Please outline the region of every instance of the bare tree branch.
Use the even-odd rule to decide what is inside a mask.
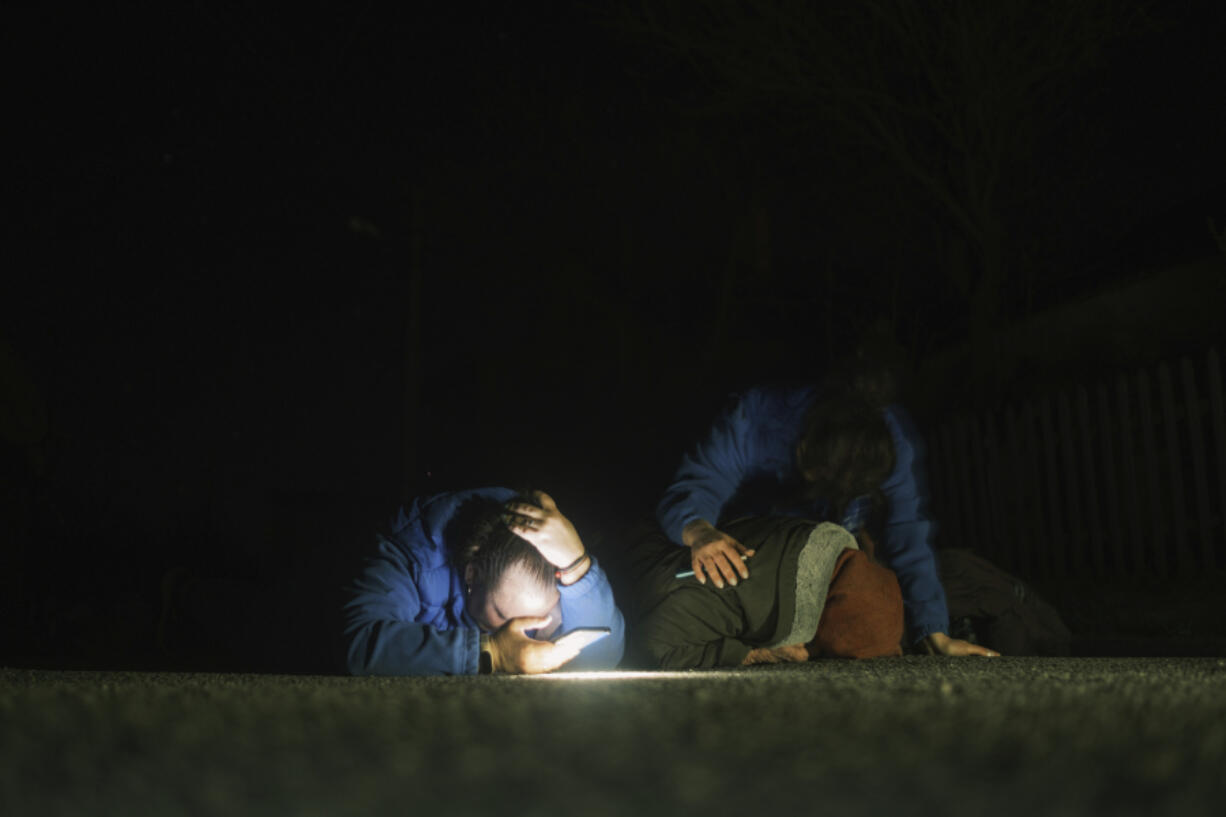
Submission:
[[[953,228],[974,248],[982,285],[1000,287],[1008,274],[1003,244],[1009,237],[1001,197],[1025,195],[1024,179],[1043,125],[1060,104],[1066,80],[1093,63],[1108,44],[1135,25],[1146,0],[861,0],[854,4],[817,4],[800,0],[761,2],[714,0],[708,3],[646,2],[615,17],[622,27],[682,58],[697,76],[710,83],[716,100],[702,105],[703,111],[758,111],[783,103],[810,116],[808,127],[833,130],[876,150],[940,208]]]

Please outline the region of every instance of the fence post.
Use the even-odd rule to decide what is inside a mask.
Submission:
[[[948,545],[950,538],[955,545],[965,547],[962,531],[963,527],[961,516],[961,499],[956,472],[959,460],[955,457],[952,439],[952,422],[946,422],[940,429],[940,440],[945,476],[945,495],[942,507],[946,519],[942,521],[942,526],[948,528],[951,536],[943,539]]]
[[[1058,473],[1056,439],[1052,417],[1051,398],[1043,398],[1041,406],[1041,427],[1045,452],[1049,505],[1050,535],[1045,543],[1048,552],[1046,560],[1052,577],[1062,577],[1062,568],[1065,564],[1063,549],[1060,545],[1067,540],[1067,533],[1061,518],[1061,506]]]
[[[1160,576],[1166,576],[1168,572],[1167,550],[1170,539],[1169,527],[1164,525],[1164,521],[1161,511],[1161,497],[1159,489],[1157,448],[1155,438],[1155,421],[1148,373],[1142,369],[1138,374],[1138,390],[1140,405],[1140,419],[1143,438],[1145,459],[1143,468],[1147,475],[1149,523],[1151,536],[1149,542],[1152,549],[1152,563],[1155,573]]]
[[[1190,567],[1188,555],[1187,528],[1188,516],[1184,493],[1182,464],[1180,456],[1181,449],[1178,431],[1178,415],[1174,401],[1172,379],[1169,367],[1163,362],[1158,368],[1159,386],[1164,420],[1171,499],[1172,504],[1170,522],[1175,532],[1176,560],[1178,572],[1187,573]]]
[[[969,442],[971,483],[975,489],[976,511],[975,551],[995,559],[995,543],[991,540],[989,532],[991,528],[991,507],[987,484],[988,480],[984,457],[983,434],[978,418],[972,415],[966,418],[966,428]]]
[[[1195,376],[1192,363],[1187,357],[1181,360],[1185,402],[1193,464],[1194,494],[1196,500],[1199,540],[1198,546],[1195,550],[1199,558],[1199,568],[1204,569],[1214,566],[1213,554],[1208,485],[1204,440],[1201,417],[1202,411],[1195,383]]]
[[[1050,513],[1043,501],[1043,477],[1041,437],[1036,429],[1038,410],[1033,403],[1027,403],[1023,407],[1020,419],[1023,437],[1023,448],[1029,485],[1033,486],[1028,495],[1034,506],[1029,508],[1028,521],[1032,521],[1029,540],[1025,547],[1026,563],[1035,575],[1043,575],[1046,570],[1046,550],[1050,549],[1052,522]]]
[[[982,428],[984,468],[982,473],[988,497],[988,521],[986,533],[992,543],[991,548],[997,563],[1011,567],[1011,549],[1008,543],[1008,532],[1012,521],[1005,510],[1003,496],[1007,491],[1006,484],[1007,476],[1003,467],[1000,446],[996,433],[994,413],[990,411],[986,414]]]
[[[924,438],[927,442],[927,470],[931,500],[929,508],[929,513],[934,523],[934,529],[943,528],[947,512],[946,498],[948,494],[945,484],[944,461],[944,455],[940,445],[940,426],[930,429]]]
[[[1019,423],[1017,413],[1012,406],[1005,408],[1004,431],[1007,463],[1013,479],[1006,487],[1007,527],[1005,534],[1011,554],[1013,570],[1024,573],[1024,557],[1023,552],[1026,546],[1028,522],[1025,506],[1025,490],[1029,482],[1027,474],[1023,466],[1019,436]]]
[[[1108,390],[1106,384],[1100,383],[1097,390],[1100,422],[1099,432],[1104,470],[1103,510],[1106,518],[1106,528],[1109,532],[1113,569],[1116,575],[1123,575],[1126,570],[1125,546],[1122,530],[1123,524],[1121,494],[1114,452],[1113,433]]]
[[[1216,348],[1210,350],[1207,361],[1210,403],[1211,423],[1215,440],[1218,471],[1218,482],[1219,494],[1218,509],[1219,543],[1218,563],[1226,567],[1226,401],[1224,401],[1221,365]]]
[[[1087,524],[1091,562],[1096,576],[1103,576],[1105,568],[1103,533],[1105,526],[1100,510],[1095,472],[1100,460],[1094,456],[1094,444],[1096,436],[1091,424],[1087,392],[1084,387],[1078,386],[1076,394],[1077,410],[1082,441],[1082,469],[1085,479],[1085,520]]]
[[[982,499],[976,490],[975,481],[975,464],[971,448],[970,418],[964,415],[956,421],[956,438],[958,447],[962,453],[960,472],[963,487],[962,494],[965,499],[963,511],[966,523],[964,531],[966,538],[964,545],[982,554],[982,545],[979,522],[983,511]]]
[[[1141,504],[1136,457],[1137,442],[1132,419],[1132,405],[1129,393],[1127,377],[1121,375],[1117,381],[1116,391],[1119,405],[1121,453],[1125,489],[1124,496],[1124,506],[1128,521],[1127,527],[1131,553],[1132,571],[1135,575],[1139,575],[1145,570],[1144,544],[1146,540],[1142,522]]]
[[[1072,423],[1070,401],[1066,393],[1062,391],[1058,396],[1058,403],[1061,444],[1060,448],[1066,477],[1065,499],[1067,534],[1062,546],[1066,553],[1066,565],[1072,573],[1083,572],[1086,562],[1086,543],[1082,524],[1085,511],[1083,493],[1080,489],[1077,462],[1077,449]]]

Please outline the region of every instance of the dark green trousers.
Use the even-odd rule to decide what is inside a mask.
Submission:
[[[690,569],[690,550],[670,542],[659,528],[641,530],[630,552],[630,566],[634,579],[628,664],[673,669],[740,665],[752,648],[808,642],[815,635],[836,560],[843,550],[858,548],[853,536],[837,525],[789,517],[763,517],[738,520],[720,528],[757,553],[747,561],[750,578],[720,589],[691,577],[677,580],[676,573]]]

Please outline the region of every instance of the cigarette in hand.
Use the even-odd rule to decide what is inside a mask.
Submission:
[[[675,574],[675,579],[681,579],[695,576],[695,572],[691,569],[691,570],[682,571]],[[741,553],[740,558],[744,561],[748,560],[748,555]]]

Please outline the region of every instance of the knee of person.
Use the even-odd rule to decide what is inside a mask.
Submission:
[[[827,541],[831,547],[839,547],[843,550],[858,550],[858,544],[854,535],[847,529],[841,525],[829,521],[819,523],[814,530],[810,537]]]

